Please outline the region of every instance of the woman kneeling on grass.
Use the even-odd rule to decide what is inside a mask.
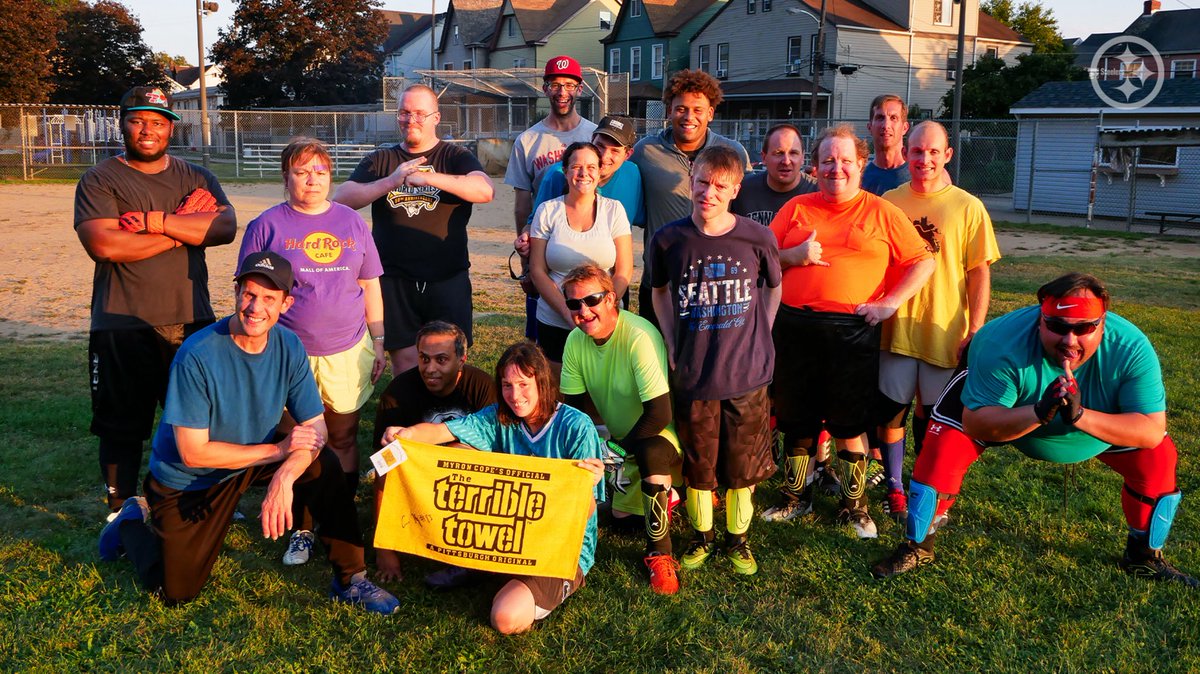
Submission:
[[[408,427],[387,427],[381,440],[385,445],[397,438],[435,444],[459,441],[479,450],[556,459],[576,459],[575,465],[593,472],[596,500],[603,500],[601,449],[602,443],[589,417],[575,408],[558,403],[558,390],[552,376],[549,361],[539,348],[528,340],[509,346],[497,362],[495,374],[496,385],[501,394],[500,401],[473,414],[441,424],[424,423]],[[597,519],[594,504],[590,511],[575,578],[568,581],[554,578],[523,576],[511,578],[494,597],[491,610],[491,625],[504,635],[527,631],[535,621],[546,617],[584,583],[586,575],[593,563],[597,537]]]

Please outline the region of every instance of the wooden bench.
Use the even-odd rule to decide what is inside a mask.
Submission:
[[[1159,233],[1162,234],[1170,228],[1200,229],[1200,213],[1167,212],[1163,211],[1147,211],[1145,214],[1150,217],[1159,219]]]

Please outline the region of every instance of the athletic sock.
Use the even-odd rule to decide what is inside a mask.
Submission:
[[[642,497],[645,515],[644,519],[647,542],[647,553],[655,553],[670,554],[672,550],[672,544],[669,532],[669,506],[670,488],[664,485],[649,483],[643,480],[641,483]]]
[[[711,490],[699,490],[688,487],[686,508],[692,527],[698,531],[711,532],[713,528],[713,503]]]
[[[885,475],[888,488],[903,490],[903,483],[902,476],[905,451],[905,439],[902,435],[899,441],[891,442],[884,441],[881,448],[884,460]]]
[[[732,534],[743,534],[747,532],[753,517],[753,511],[752,492],[750,488],[728,489],[726,493],[727,502],[726,507],[727,533]]]

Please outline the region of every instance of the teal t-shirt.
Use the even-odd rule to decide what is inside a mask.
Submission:
[[[569,406],[560,404],[548,423],[535,435],[531,435],[527,426],[522,422],[511,425],[500,425],[497,414],[497,405],[493,404],[475,413],[445,422],[448,429],[460,441],[478,450],[545,458],[577,460],[602,457],[602,442],[590,418],[582,412]],[[588,521],[578,563],[585,575],[593,565],[597,540],[597,516],[594,510]],[[604,481],[596,483],[594,496],[597,501],[604,500]]]
[[[1036,403],[1046,388],[1064,372],[1059,364],[1047,358],[1039,337],[1037,325],[1040,307],[1034,306],[1018,310],[990,321],[977,334],[971,343],[968,373],[962,397],[963,406],[973,410],[988,406],[1019,407]],[[1166,401],[1159,360],[1146,336],[1129,321],[1110,311],[1106,316],[1101,342],[1094,355],[1074,372],[1084,407],[1107,413],[1152,413],[1166,411]],[[1058,418],[1011,443],[1028,456],[1057,463],[1073,463],[1091,458],[1108,449],[1110,444],[1069,426]]]

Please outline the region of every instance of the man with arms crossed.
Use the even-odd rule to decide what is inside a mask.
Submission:
[[[332,199],[356,209],[372,205],[372,232],[385,271],[380,280],[384,303],[385,343],[394,377],[417,364],[415,337],[420,326],[431,320],[446,320],[462,328],[470,342],[473,317],[467,228],[473,204],[490,202],[494,193],[492,183],[475,156],[462,147],[439,140],[436,130],[440,117],[436,93],[426,85],[410,85],[400,96],[397,120],[405,139],[395,146],[374,151],[362,160],[350,177],[336,191]]]
[[[74,227],[82,245],[95,264],[88,355],[93,417],[90,431],[99,437],[99,460],[110,510],[115,514],[127,499],[136,495],[144,441],[149,438],[157,405],[165,400],[169,367],[174,353],[185,338],[213,321],[204,248],[233,242],[236,234],[236,215],[213,173],[167,154],[174,122],[179,120],[166,93],[156,87],[135,87],[125,94],[119,108],[125,153],[105,160],[88,170],[76,185]]]

